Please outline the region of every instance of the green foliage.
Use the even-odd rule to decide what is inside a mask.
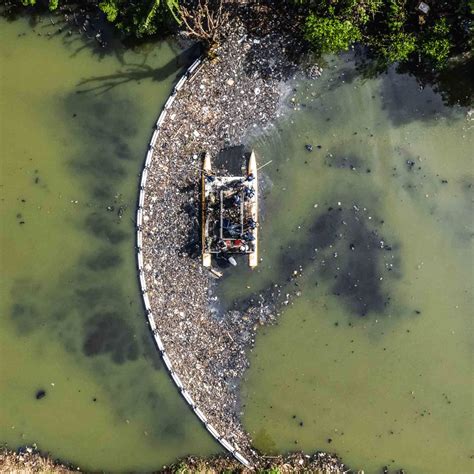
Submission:
[[[101,11],[105,14],[108,21],[113,23],[116,19],[119,11],[117,6],[114,0],[105,0],[101,2],[100,2],[98,6]]]
[[[367,23],[375,14],[383,4],[383,0],[294,0],[296,4],[309,6],[313,12],[319,16],[332,17],[336,17],[342,20],[348,20],[358,25]]]
[[[388,65],[392,63],[407,60],[411,54],[416,50],[416,39],[414,35],[409,33],[399,32],[390,35],[385,38],[385,43],[379,47],[378,52],[382,55],[381,60]]]
[[[387,3],[386,10],[387,12],[385,21],[387,25],[388,29],[391,33],[397,33],[403,29],[406,21],[406,17],[405,0],[389,0]]]
[[[160,0],[154,0],[152,3],[151,7],[143,21],[141,23],[139,28],[140,34],[146,34],[150,29],[154,18],[156,18],[156,17],[160,3]]]
[[[57,9],[59,4],[59,0],[49,0],[49,2],[48,7],[50,11],[53,11]]]
[[[313,45],[315,49],[321,53],[336,53],[342,51],[347,50],[351,44],[360,39],[361,35],[359,29],[347,20],[341,20],[334,18],[329,18],[319,17],[314,14],[310,14],[306,20],[305,29],[305,36]]]
[[[443,18],[434,23],[434,24],[421,39],[420,46],[420,50],[423,55],[438,68],[441,68],[445,65],[450,53],[451,45],[449,37],[450,33],[450,29],[445,18]]]
[[[307,13],[303,32],[317,53],[345,51],[352,42],[359,42],[368,47],[372,56],[376,61],[379,67],[384,68],[395,62],[421,63],[425,66],[441,70],[452,56],[461,53],[472,53],[474,42],[472,32],[473,28],[474,0],[442,0],[428,2],[431,10],[425,15],[417,9],[417,1],[413,0],[293,0],[297,5],[306,7]]]
[[[190,472],[190,471],[186,463],[186,462],[182,461],[174,470],[175,474],[186,474]]]
[[[372,20],[379,11],[383,4],[383,0],[365,0],[367,1],[352,0],[351,13],[358,23],[362,25],[366,25],[370,21]]]
[[[155,34],[166,27],[166,23],[179,22],[179,0],[144,0],[140,1],[118,0],[104,0],[99,3],[99,7],[106,15],[108,21],[112,23],[123,33],[128,36],[135,36],[139,38]]]
[[[394,62],[417,64],[432,69],[440,70],[445,67],[451,58],[462,53],[471,58],[474,45],[473,24],[474,0],[429,0],[430,11],[426,15],[417,10],[418,0],[292,0],[293,4],[298,6],[298,13],[295,17],[295,23],[300,21],[302,11],[306,11],[303,31],[306,38],[318,54],[335,53],[346,50],[356,41],[366,46],[380,67],[385,67]],[[7,12],[31,6],[42,12],[47,5],[50,11],[56,10],[58,6],[67,4],[74,8],[99,9],[110,23],[125,36],[142,38],[159,33],[166,33],[181,22],[179,0],[89,0],[82,2],[75,0],[9,0],[10,7]],[[186,5],[192,15],[197,3],[188,1]]]

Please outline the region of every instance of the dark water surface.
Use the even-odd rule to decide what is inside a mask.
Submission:
[[[319,81],[301,81],[293,95],[298,108],[255,144],[260,163],[274,160],[265,168],[261,254],[264,260],[255,273],[241,267],[223,282],[221,292],[226,305],[240,304],[277,284],[282,286],[282,315],[277,326],[259,330],[244,390],[244,420],[258,448],[270,452],[292,449],[335,451],[352,467],[379,473],[384,465],[417,473],[472,473],[473,438],[472,329],[473,287],[472,151],[474,147],[474,125],[464,108],[445,108],[440,97],[430,89],[421,90],[414,79],[391,72],[376,79],[364,80],[357,75],[351,59],[331,61]],[[310,153],[304,145],[314,146]]]
[[[0,23],[0,147],[1,151],[0,204],[1,294],[0,345],[0,440],[13,447],[36,442],[40,448],[90,470],[150,470],[188,453],[208,454],[219,450],[184,403],[164,370],[145,323],[137,285],[134,254],[134,215],[138,178],[153,122],[186,60],[174,44],[160,43],[126,51],[119,46],[99,56],[76,36],[54,35],[57,28],[46,21],[32,29],[24,20]]]

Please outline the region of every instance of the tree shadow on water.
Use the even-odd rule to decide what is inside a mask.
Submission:
[[[120,70],[115,73],[101,76],[95,76],[84,79],[77,84],[80,89],[76,93],[88,93],[95,92],[97,95],[105,93],[121,85],[125,84],[149,79],[158,82],[162,82],[172,75],[181,76],[180,71],[184,72],[185,68],[189,65],[196,55],[196,48],[192,47],[169,60],[165,65],[155,68],[146,63],[146,57],[142,63],[133,63],[126,65],[125,69]]]
[[[364,52],[358,51],[355,57],[355,66],[362,79],[381,79],[381,94],[383,106],[387,111],[388,116],[394,125],[398,126],[415,121],[431,122],[435,123],[441,117],[450,119],[456,117],[460,107],[471,107],[474,103],[474,61],[471,57],[465,58],[455,58],[444,68],[438,71],[431,68],[427,65],[415,60],[395,64],[388,67],[380,64]]]

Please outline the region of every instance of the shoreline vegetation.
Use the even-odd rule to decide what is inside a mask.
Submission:
[[[271,474],[281,474],[293,472],[311,472],[317,474],[324,474],[328,472],[320,467],[322,458],[329,460],[331,456],[325,453],[317,453],[310,455],[299,452],[295,452],[284,455],[268,457],[257,470],[247,469],[230,455],[223,455],[206,458],[191,456],[181,459],[170,465],[165,466],[161,469],[153,472],[167,474],[178,474],[197,473],[216,474],[224,472],[235,474],[248,474],[252,473]],[[59,474],[65,474],[85,472],[80,468],[53,458],[48,454],[40,451],[35,445],[20,448],[14,451],[4,447],[0,448],[0,473],[11,473],[20,472],[24,474],[47,472]],[[363,471],[339,470],[338,473],[342,474],[351,472],[355,474],[363,474]],[[400,470],[398,474],[404,474],[404,470]]]
[[[370,78],[384,72],[395,62],[400,70],[415,75],[421,86],[435,85],[449,105],[472,105],[474,98],[474,86],[465,77],[474,74],[474,60],[472,52],[474,48],[474,0],[441,0],[424,2],[417,0],[158,0],[146,2],[135,0],[89,0],[82,2],[71,0],[5,0],[0,8],[0,14],[11,20],[26,13],[34,22],[46,14],[57,16],[63,15],[69,24],[96,41],[100,47],[105,47],[109,37],[118,35],[127,44],[131,45],[178,33],[201,43],[210,57],[214,57],[216,48],[225,38],[225,20],[238,14],[239,7],[245,5],[260,8],[262,13],[255,27],[264,29],[269,17],[279,14],[285,15],[287,22],[286,28],[291,29],[296,42],[304,42],[306,52],[310,52],[312,61],[318,64],[324,61],[322,57],[326,53],[336,54],[355,46],[362,50],[360,72]],[[452,81],[463,83],[463,92],[456,91]]]
[[[35,445],[18,448],[16,451],[3,447],[0,448],[0,473],[11,473],[20,472],[26,474],[41,472],[51,472],[60,474],[64,474],[74,472],[80,472],[80,468],[75,468],[71,465],[63,462],[57,459],[53,459],[50,455],[40,452]]]

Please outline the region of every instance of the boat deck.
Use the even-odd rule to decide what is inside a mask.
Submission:
[[[249,258],[249,267],[255,267],[258,263],[257,237],[258,213],[258,190],[256,161],[254,152],[252,152],[248,160],[247,172],[246,176],[218,176],[213,173],[210,155],[206,154],[203,165],[202,182],[202,252],[203,264],[206,268],[211,266],[211,257],[223,258],[234,264],[235,260],[230,257],[235,254],[246,254]]]

